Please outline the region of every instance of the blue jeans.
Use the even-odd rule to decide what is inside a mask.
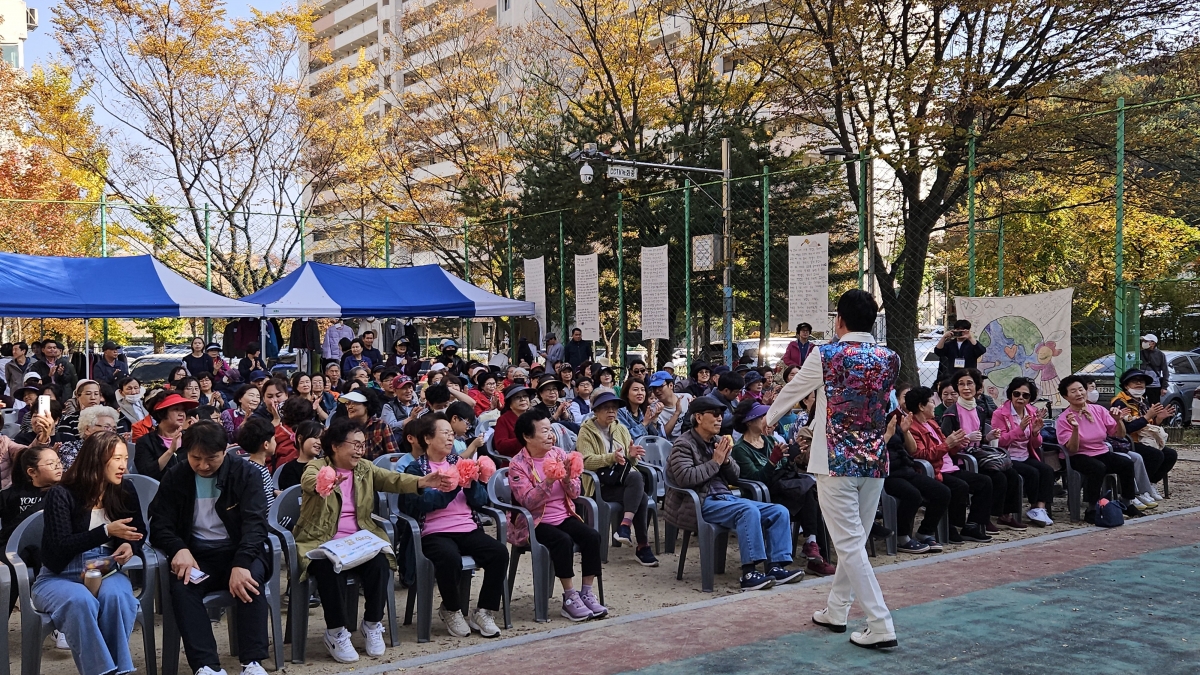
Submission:
[[[129,646],[129,640],[134,627],[139,604],[128,578],[119,572],[104,578],[97,597],[93,596],[76,573],[53,574],[43,568],[30,591],[35,607],[50,613],[54,626],[66,635],[78,672],[82,675],[105,675],[109,673],[127,673],[135,670]]]
[[[758,502],[737,497],[730,494],[707,496],[702,503],[702,516],[706,522],[736,530],[742,565],[754,564],[765,560],[774,563],[788,564],[792,562],[792,545],[790,517],[787,508],[778,504]],[[763,533],[766,529],[765,551]]]

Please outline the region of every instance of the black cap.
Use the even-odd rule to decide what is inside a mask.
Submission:
[[[726,407],[710,397],[706,396],[702,396],[693,399],[689,404],[688,409],[688,413],[693,415],[706,412],[714,411],[723,415],[726,410]]]
[[[103,351],[114,350],[119,350],[119,345],[113,341],[110,340],[103,343],[101,350]]]

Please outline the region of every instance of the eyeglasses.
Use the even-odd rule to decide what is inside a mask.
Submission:
[[[352,449],[357,450],[361,450],[365,449],[366,445],[365,441],[345,441],[342,445],[349,445]]]
[[[116,427],[114,424],[93,424],[91,428],[106,431],[114,431]]]
[[[60,460],[54,460],[50,462],[41,462],[36,466],[52,469],[62,468],[64,466]]]
[[[1031,394],[1027,392],[1017,391],[1012,394],[1012,398],[1017,399],[1023,399],[1027,400],[1031,398]]]

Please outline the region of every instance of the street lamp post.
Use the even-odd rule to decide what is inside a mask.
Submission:
[[[734,308],[732,286],[733,265],[731,191],[731,153],[730,140],[725,137],[722,141],[722,169],[716,169],[669,164],[662,164],[619,159],[600,151],[595,143],[586,143],[582,149],[569,154],[569,159],[580,163],[580,178],[582,183],[589,184],[595,179],[591,162],[627,167],[702,173],[722,176],[722,196],[723,230],[721,250],[724,257],[723,280],[723,307],[725,334],[725,362],[732,367],[733,355],[733,312]],[[621,337],[620,344],[624,346],[625,325],[619,327]],[[622,352],[619,365],[624,368],[625,356]],[[690,346],[691,335],[687,335],[687,342]],[[685,246],[691,246],[691,241],[686,241]]]

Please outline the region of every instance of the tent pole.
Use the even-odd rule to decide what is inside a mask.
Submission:
[[[85,379],[91,379],[90,337],[90,320],[85,318],[84,320],[85,334],[84,356],[85,360]]]

